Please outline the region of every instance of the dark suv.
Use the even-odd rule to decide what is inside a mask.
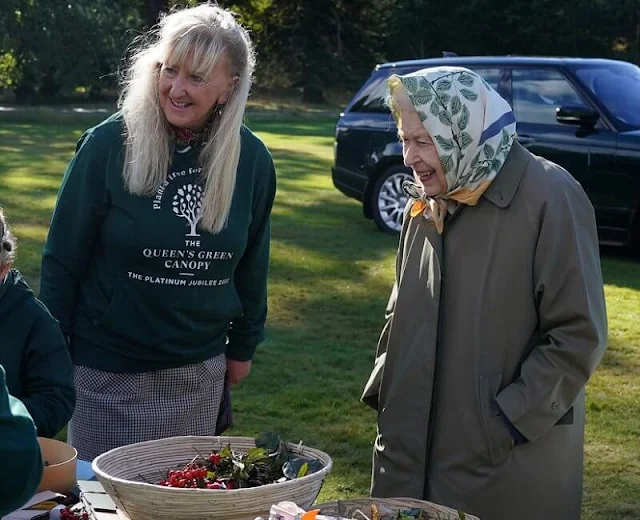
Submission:
[[[486,79],[512,106],[517,120],[518,140],[532,152],[549,159],[566,168],[583,186],[595,208],[601,244],[637,245],[640,234],[640,67],[626,62],[600,59],[508,57],[455,57],[406,61],[379,65],[347,106],[336,126],[335,163],[332,172],[334,185],[345,194],[363,202],[364,216],[373,219],[381,230],[398,233],[406,200],[401,188],[403,180],[411,177],[411,171],[403,165],[401,145],[397,137],[395,124],[384,102],[387,78],[391,73],[404,74],[423,68],[442,65],[456,65],[472,69]]]

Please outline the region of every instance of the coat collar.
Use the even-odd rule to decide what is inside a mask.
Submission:
[[[498,207],[505,208],[510,204],[517,190],[523,175],[526,170],[531,159],[531,155],[519,143],[514,142],[505,162],[498,174],[484,193],[483,196]]]

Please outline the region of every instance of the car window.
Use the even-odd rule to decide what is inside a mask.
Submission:
[[[359,99],[351,106],[351,111],[358,112],[389,112],[385,102],[385,98],[387,91],[387,82],[388,74],[381,73],[372,78],[369,83],[359,94]],[[393,71],[389,70],[389,74]]]
[[[358,98],[354,103],[350,110],[354,112],[389,112],[385,102],[385,98],[387,94],[387,85],[386,80],[391,73],[401,74],[407,74],[414,71],[414,69],[403,70],[389,69],[383,69],[384,72],[381,71],[373,76],[363,90],[359,93]],[[484,78],[491,87],[497,91],[500,79],[501,69],[497,68],[485,68],[469,67],[475,72]]]
[[[615,119],[627,129],[635,129],[640,128],[640,68],[630,63],[620,62],[609,62],[605,64],[578,66],[574,70],[580,80],[598,99],[607,109]]]
[[[502,70],[498,68],[488,68],[468,67],[482,77],[494,90],[499,91],[499,83]]]
[[[556,119],[556,108],[565,105],[571,105],[589,108],[574,88],[560,71],[549,69],[530,68],[532,69],[513,69],[512,74],[512,85],[513,109],[518,123],[532,123],[554,125],[560,125]]]

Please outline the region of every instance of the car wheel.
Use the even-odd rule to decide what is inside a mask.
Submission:
[[[385,171],[375,182],[372,192],[371,204],[373,219],[380,230],[390,233],[400,233],[402,225],[403,212],[407,202],[407,196],[404,192],[402,185],[404,181],[413,179],[412,175],[403,166],[393,166]]]

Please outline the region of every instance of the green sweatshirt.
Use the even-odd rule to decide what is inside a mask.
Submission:
[[[0,364],[0,460],[3,468],[0,474],[0,517],[19,508],[27,502],[37,490],[41,480],[43,469],[43,464],[34,424],[25,407],[19,400],[9,395],[6,386],[4,369]]]
[[[56,321],[41,302],[37,300],[21,274],[16,270],[10,270],[4,282],[0,284],[0,363],[5,367],[7,386],[10,394],[23,402],[35,423],[39,437],[54,437],[67,423],[71,417],[75,404],[75,392],[72,366],[66,341]]]
[[[123,122],[120,114],[115,114],[83,135],[64,176],[43,254],[40,297],[60,323],[64,333],[70,337],[71,356],[75,364],[111,372],[145,372],[197,363],[224,352],[231,359],[243,361],[252,359],[256,347],[263,339],[267,308],[267,281],[270,235],[270,215],[275,193],[275,172],[271,155],[261,141],[246,128],[242,129],[241,153],[232,205],[226,229],[215,235],[199,228],[202,187],[197,146],[174,153],[171,166],[162,185],[150,196],[136,196],[127,192],[123,184]]]

